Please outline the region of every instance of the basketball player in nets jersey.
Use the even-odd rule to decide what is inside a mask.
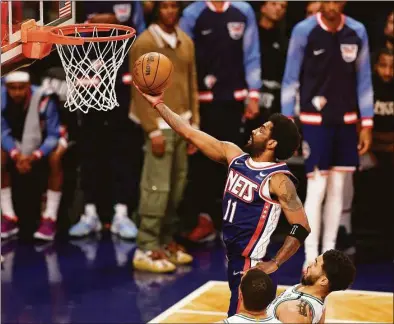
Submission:
[[[163,94],[156,96],[151,96],[140,92],[144,97],[159,113],[166,122],[181,136],[193,144],[208,157],[213,160],[228,166],[228,174],[223,197],[223,238],[227,249],[228,269],[228,277],[231,294],[230,305],[228,316],[234,315],[239,307],[238,290],[242,273],[252,267],[257,266],[268,274],[274,273],[280,265],[290,258],[298,249],[310,232],[308,221],[294,184],[295,179],[285,163],[277,163],[277,160],[284,160],[290,158],[299,145],[300,137],[296,125],[288,118],[280,114],[275,114],[271,116],[270,120],[253,131],[247,146],[249,153],[245,153],[233,143],[220,141],[204,132],[195,129],[163,103]],[[282,209],[292,227],[283,245],[274,258],[268,260],[264,259],[270,238],[277,225]],[[204,176],[204,170],[201,170],[201,176]],[[210,185],[207,177],[206,186]]]
[[[332,291],[346,290],[354,280],[356,271],[352,262],[348,256],[342,252],[337,250],[329,250],[317,257],[307,268],[306,272],[303,276],[300,284],[295,285],[289,288],[277,297],[268,307],[267,314],[284,323],[325,323],[326,298]]]

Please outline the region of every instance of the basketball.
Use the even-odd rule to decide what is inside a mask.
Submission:
[[[133,67],[132,74],[133,80],[142,92],[148,94],[155,95],[159,94],[169,87],[171,80],[172,73],[174,68],[172,63],[165,55],[155,52],[151,52],[145,54],[138,58]]]

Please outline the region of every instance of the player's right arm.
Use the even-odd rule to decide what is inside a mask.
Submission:
[[[194,145],[205,155],[209,158],[217,162],[225,164],[229,164],[233,158],[242,154],[243,152],[239,147],[232,143],[220,141],[206,133],[194,128],[186,121],[164,104],[162,100],[163,94],[157,96],[153,96],[145,94],[140,91],[141,95],[155,108],[171,128],[187,141]],[[133,85],[138,89],[135,84]]]
[[[312,315],[312,310],[309,303],[302,299],[294,300],[283,302],[276,308],[275,314],[279,321],[283,323],[312,323],[313,318]]]

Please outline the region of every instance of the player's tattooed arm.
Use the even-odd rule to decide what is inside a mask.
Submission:
[[[301,299],[297,300],[286,301],[280,304],[276,311],[276,315],[279,320],[284,323],[312,323],[313,318],[312,317],[312,311],[310,305],[305,300]]]
[[[270,183],[270,192],[276,196],[290,225],[297,224],[302,225],[309,233],[310,231],[309,224],[302,203],[297,194],[296,189],[293,183],[287,175],[283,173],[277,173],[272,176]],[[287,261],[298,250],[301,245],[300,241],[296,238],[292,236],[287,236],[283,245],[274,258],[279,265]]]
[[[156,105],[156,109],[171,128],[181,136],[194,145],[204,154],[209,158],[217,162],[225,164],[229,164],[233,158],[243,153],[241,149],[233,143],[220,141],[206,133],[199,130],[195,129],[186,121],[163,103],[161,103]]]

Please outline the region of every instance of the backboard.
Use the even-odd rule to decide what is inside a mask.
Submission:
[[[23,57],[22,51],[20,26],[24,22],[30,19],[35,19],[38,25],[43,26],[55,26],[75,24],[75,1],[16,1],[12,1],[1,1],[1,61],[2,75],[19,67],[31,64],[33,61]]]

